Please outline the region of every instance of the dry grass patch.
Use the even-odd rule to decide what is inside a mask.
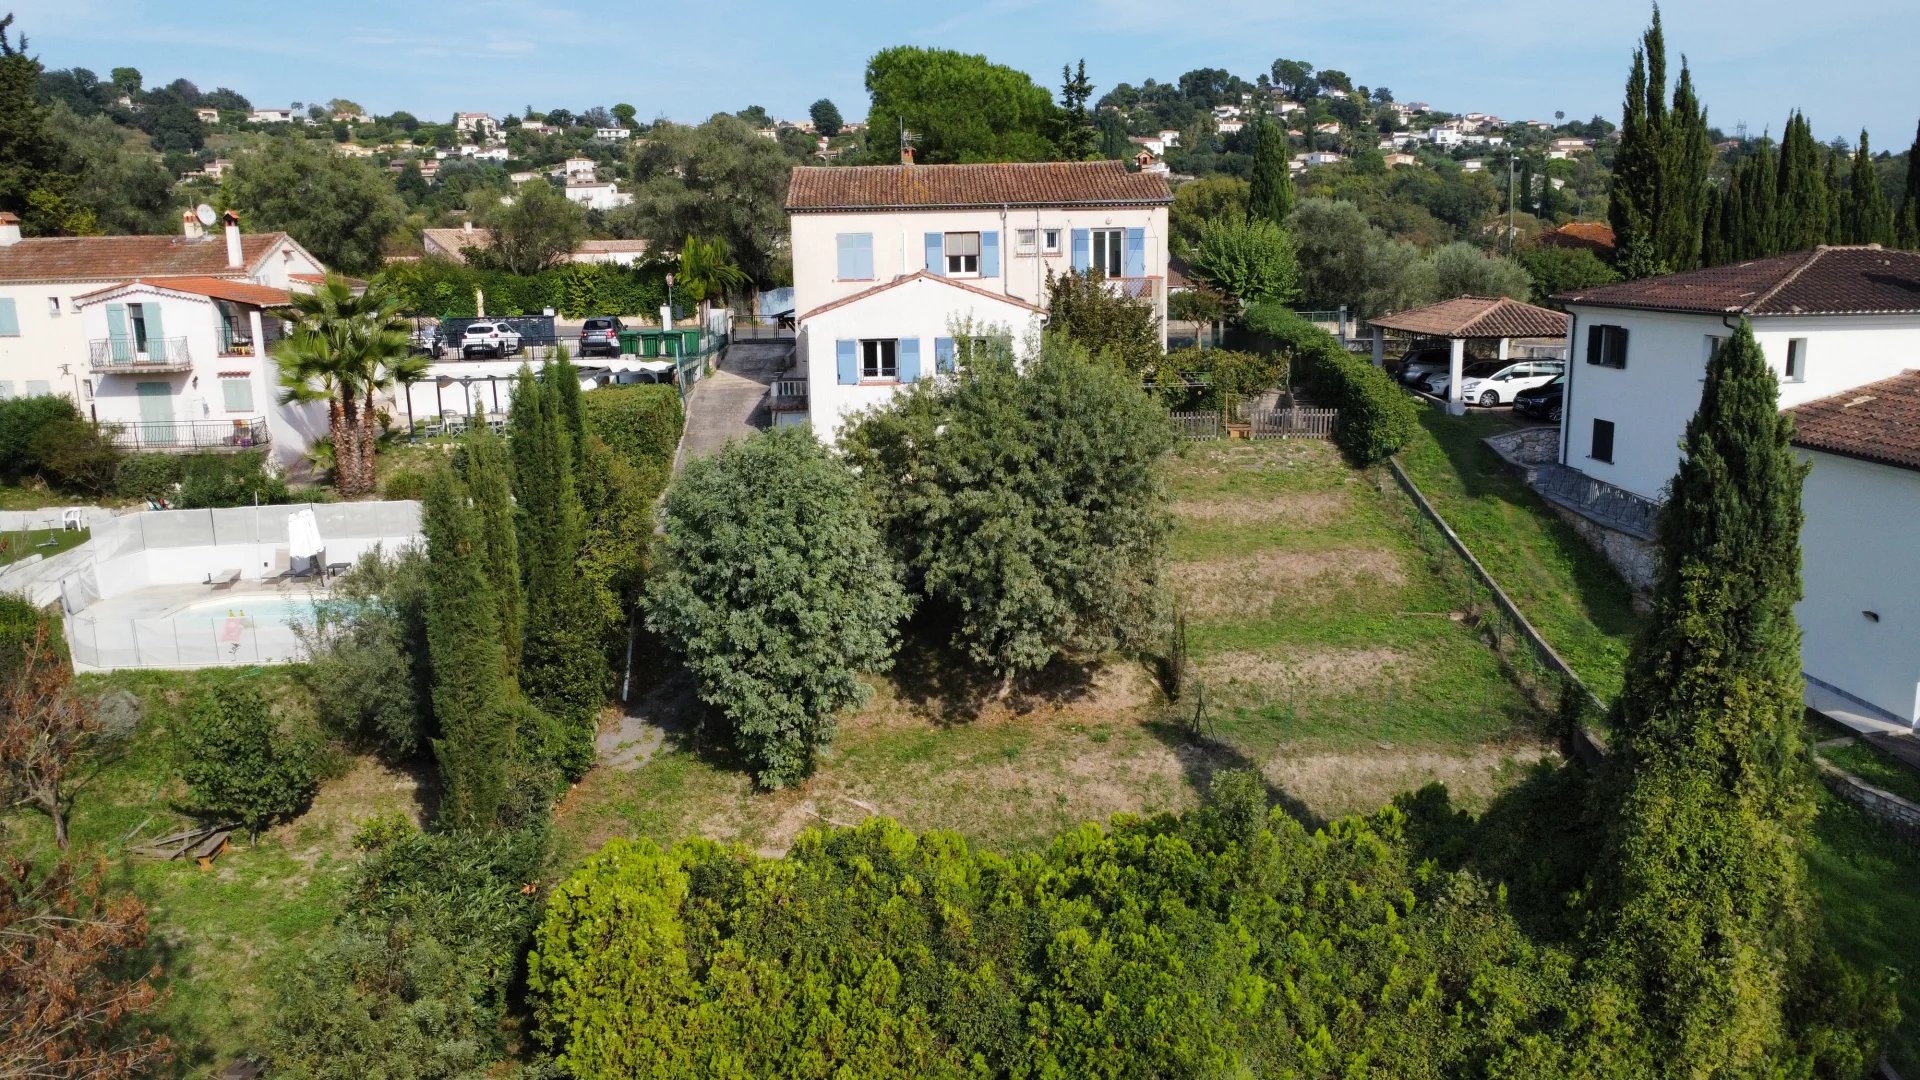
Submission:
[[[1470,810],[1480,810],[1540,760],[1558,760],[1556,751],[1536,743],[1518,743],[1511,745],[1482,747],[1459,753],[1401,748],[1384,744],[1373,754],[1362,752],[1323,753],[1297,752],[1284,747],[1262,767],[1269,783],[1324,817],[1373,812],[1391,801],[1394,796],[1436,781],[1445,785],[1455,806]]]
[[[1256,652],[1230,651],[1207,656],[1196,663],[1195,671],[1210,687],[1246,686],[1274,692],[1324,695],[1343,694],[1385,683],[1407,684],[1413,679],[1418,658],[1397,649],[1384,648],[1319,650],[1289,657]]]
[[[1267,551],[1252,555],[1175,564],[1171,574],[1176,593],[1185,599],[1189,613],[1203,617],[1229,616],[1265,611],[1265,602],[1273,600],[1277,594],[1309,587],[1328,590],[1380,585],[1399,586],[1408,580],[1401,559],[1391,551],[1374,548],[1344,548],[1318,551]]]
[[[1267,523],[1284,523],[1308,526],[1324,525],[1340,519],[1351,512],[1352,504],[1347,494],[1341,491],[1310,491],[1240,498],[1182,499],[1173,504],[1174,513],[1184,521],[1209,524],[1224,523],[1246,524]]]

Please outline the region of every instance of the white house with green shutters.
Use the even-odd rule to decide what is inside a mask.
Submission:
[[[996,329],[1012,335],[1017,355],[1044,324],[1048,275],[1097,270],[1118,289],[1150,303],[1165,330],[1169,188],[1164,176],[1130,171],[1122,161],[918,166],[908,160],[897,166],[805,167],[794,169],[786,205],[791,220],[798,370],[787,382],[804,388],[805,406],[775,415],[808,419],[822,438],[832,441],[847,416],[889,400],[902,386],[953,369],[955,328]]]

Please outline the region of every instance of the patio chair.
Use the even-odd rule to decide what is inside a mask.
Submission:
[[[240,579],[241,571],[237,568],[231,568],[209,573],[204,583],[217,590],[229,589]]]

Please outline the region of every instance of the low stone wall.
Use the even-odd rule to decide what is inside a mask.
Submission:
[[[1920,806],[1892,793],[1868,784],[1859,778],[1822,759],[1815,758],[1820,778],[1837,796],[1859,807],[1911,841],[1920,842]]]
[[[1550,426],[1535,426],[1487,437],[1484,441],[1501,457],[1512,464],[1524,466],[1548,463],[1557,460],[1559,445],[1559,428]]]
[[[1659,557],[1656,543],[1602,525],[1580,514],[1549,500],[1543,500],[1552,510],[1617,570],[1636,593],[1649,593],[1657,582],[1659,573]]]

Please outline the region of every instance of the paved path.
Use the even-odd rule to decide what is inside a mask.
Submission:
[[[787,365],[794,349],[792,341],[735,343],[727,348],[713,375],[697,383],[688,401],[684,440],[680,462],[715,453],[727,443],[747,436],[766,425],[765,397],[768,386]]]

